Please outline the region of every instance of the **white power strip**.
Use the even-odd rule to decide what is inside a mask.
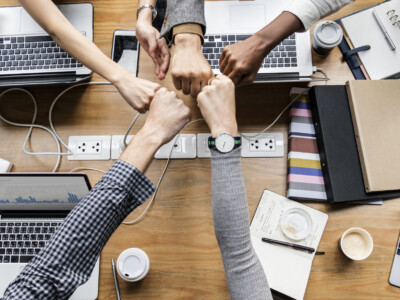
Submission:
[[[68,156],[68,160],[109,160],[111,153],[111,136],[69,136],[68,146],[74,154]]]
[[[113,135],[112,138],[109,136],[70,136],[68,146],[73,151],[73,155],[68,155],[68,160],[101,160],[118,159],[120,155],[125,149],[123,142],[124,135]],[[192,159],[197,157],[202,158],[211,158],[211,153],[208,147],[208,139],[211,133],[201,133],[197,134],[180,134],[174,146],[173,143],[175,137],[168,143],[162,146],[155,154],[155,159],[168,159],[172,147],[171,159]],[[242,144],[241,157],[284,157],[284,145],[282,133],[264,133],[254,138],[247,139],[242,136]],[[131,141],[134,135],[129,135],[127,139],[127,144]],[[258,135],[255,133],[243,133],[248,136]]]
[[[4,159],[0,158],[0,173],[5,173],[11,171],[12,167],[12,163]]]
[[[259,157],[284,157],[284,150],[283,133],[264,133],[259,135],[257,133],[243,133],[244,135],[249,136],[258,135],[257,137],[249,139],[242,137],[242,144],[241,157],[250,157],[254,158]]]
[[[197,157],[202,158],[210,158],[211,156],[211,152],[208,146],[208,138],[212,135],[209,133],[200,133],[198,134],[197,135]]]
[[[168,159],[171,152],[171,160],[172,159],[191,159],[196,158],[197,154],[196,147],[196,134],[180,134],[174,146],[173,143],[176,138],[176,136],[168,143],[164,145],[156,152],[155,157],[157,159]],[[173,147],[172,154],[171,151],[172,147]]]
[[[125,136],[123,135],[113,135],[111,141],[111,159],[119,159],[120,156],[125,149],[126,147],[123,140]],[[133,135],[128,135],[126,141],[128,145],[134,136],[135,135]]]
[[[241,157],[251,157],[255,158],[260,157],[284,157],[284,150],[283,133],[264,133],[255,138],[250,138],[250,141],[242,136],[242,142]],[[212,135],[209,133],[198,133],[197,136],[197,157],[202,158],[207,158],[211,157],[211,153],[208,147],[208,138]],[[256,135],[256,133],[243,133],[244,135],[249,136]]]

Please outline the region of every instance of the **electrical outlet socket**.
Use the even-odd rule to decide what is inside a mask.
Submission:
[[[113,135],[111,139],[111,159],[119,159],[120,156],[125,149],[125,144],[124,146],[123,140],[125,136],[123,135]],[[128,135],[127,138],[127,144],[131,141],[134,136],[135,135]]]
[[[111,136],[69,136],[68,146],[74,154],[68,156],[68,160],[110,160],[110,148]]]
[[[201,133],[197,134],[197,157],[202,158],[209,158],[211,157],[211,153],[209,148],[208,145],[208,139],[211,135],[211,133]]]
[[[283,133],[264,133],[254,138],[247,139],[242,136],[242,144],[241,157],[284,157],[284,150]],[[242,133],[248,136],[256,135],[256,133]]]
[[[196,158],[197,153],[196,148],[196,134],[180,134],[174,146],[173,143],[176,138],[176,136],[168,143],[164,145],[156,152],[155,157],[157,159],[168,159],[172,147],[174,147],[171,154],[171,159],[189,159]]]

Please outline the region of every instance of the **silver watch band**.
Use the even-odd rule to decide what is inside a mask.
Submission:
[[[137,19],[139,14],[144,8],[150,8],[152,11],[152,21],[154,21],[154,19],[155,19],[157,15],[157,11],[155,7],[150,4],[146,4],[142,5],[138,8],[137,13]]]

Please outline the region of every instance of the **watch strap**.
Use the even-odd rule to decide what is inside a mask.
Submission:
[[[211,135],[208,139],[208,145],[209,149],[216,149],[216,142],[215,144],[216,138],[213,137]],[[241,145],[241,137],[239,136],[235,137],[234,138],[234,145],[233,149],[236,149],[240,147]]]

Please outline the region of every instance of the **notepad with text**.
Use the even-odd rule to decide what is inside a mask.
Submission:
[[[290,242],[310,247],[317,249],[328,219],[328,215],[310,207],[289,199],[273,192],[265,190],[262,196],[251,224],[250,228],[252,243],[265,272],[270,288],[291,297],[295,299],[303,299],[306,289],[315,253],[311,254],[279,245],[275,245],[262,242],[261,238],[265,237],[277,240]],[[292,208],[300,208],[308,212],[312,220],[312,229],[310,235],[304,240],[297,242],[291,240],[285,237],[280,227],[280,219],[283,213]]]

